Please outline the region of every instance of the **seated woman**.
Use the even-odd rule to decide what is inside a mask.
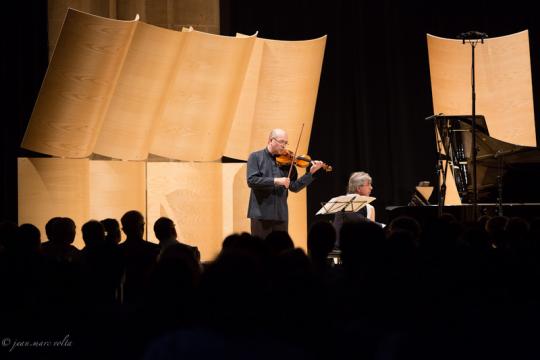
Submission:
[[[366,221],[367,220],[375,222],[375,209],[371,204],[367,204],[356,212],[339,212],[335,214],[333,224],[336,230],[337,238],[337,244],[339,244],[339,232],[344,222]],[[373,189],[371,176],[365,172],[353,172],[349,178],[347,190],[347,194],[357,194],[363,196],[370,196],[371,192]],[[384,225],[380,224],[379,225],[384,227]]]

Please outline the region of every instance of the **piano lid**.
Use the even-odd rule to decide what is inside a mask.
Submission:
[[[477,171],[478,202],[497,203],[501,186],[503,202],[523,203],[540,202],[540,193],[537,189],[540,182],[540,148],[524,146],[513,144],[490,137],[484,116],[478,114],[476,121]],[[472,136],[472,116],[462,115],[454,116],[438,116],[435,125],[443,139],[444,149],[452,165],[452,170],[456,184],[462,203],[470,202],[472,198],[472,158],[471,154]]]

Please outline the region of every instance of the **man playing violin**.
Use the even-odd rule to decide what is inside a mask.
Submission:
[[[286,147],[288,143],[288,135],[283,129],[273,129],[269,135],[267,146],[263,149],[250,154],[247,164],[247,183],[251,190],[247,217],[251,219],[251,233],[264,239],[270,232],[279,230],[288,231],[288,207],[287,203],[288,191],[298,192],[315,180],[313,175],[325,165],[322,161],[312,161],[310,170],[299,178],[295,167],[291,164],[292,168],[289,172],[289,166],[279,166],[276,161],[276,157],[286,152]]]

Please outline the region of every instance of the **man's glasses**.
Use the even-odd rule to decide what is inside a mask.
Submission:
[[[288,145],[288,141],[284,140],[278,140],[275,138],[271,138],[280,144],[284,146],[287,146]]]

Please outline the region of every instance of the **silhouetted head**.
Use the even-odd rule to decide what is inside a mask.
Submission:
[[[505,216],[494,216],[487,221],[485,227],[486,230],[489,234],[500,233],[504,232],[509,219]]]
[[[479,226],[481,226],[484,230],[486,225],[486,224],[491,217],[492,216],[487,215],[483,215],[479,217],[477,223],[478,221]]]
[[[82,229],[83,240],[86,246],[90,248],[97,247],[105,243],[105,230],[103,226],[99,221],[95,220],[90,220],[83,225],[81,231]]]
[[[307,242],[308,252],[311,257],[322,258],[326,258],[328,255],[334,248],[336,240],[336,234],[334,226],[330,223],[325,221],[319,221],[314,224],[310,229]]]
[[[228,235],[224,240],[222,244],[222,249],[220,254],[225,253],[235,252],[248,253],[255,255],[261,259],[266,259],[269,253],[268,247],[264,241],[260,238],[245,232]]]
[[[41,243],[41,234],[38,228],[32,224],[26,224],[19,225],[17,232],[17,248],[23,253],[36,253],[39,251]]]
[[[442,213],[439,218],[443,221],[445,221],[448,223],[453,223],[457,222],[457,219],[453,214],[449,213]]]
[[[284,251],[294,249],[294,244],[289,234],[285,231],[273,231],[269,234],[268,234],[264,241],[272,254],[276,255]]]
[[[101,223],[105,230],[105,239],[107,243],[112,244],[116,244],[120,243],[121,239],[121,235],[120,226],[119,222],[115,219],[111,218],[108,218],[101,221]]]
[[[46,235],[48,240],[52,242],[55,242],[54,237],[55,236],[57,231],[55,229],[58,223],[62,221],[61,219],[63,218],[59,217],[53,217],[46,223],[45,228]]]
[[[383,229],[375,223],[370,221],[362,221],[358,222],[348,222],[344,223],[340,231],[340,241],[341,257],[344,267],[350,269],[363,267],[377,262],[381,256],[385,240],[385,235]]]
[[[132,210],[127,212],[123,215],[121,219],[122,229],[128,238],[133,238],[142,239],[144,234],[144,226],[145,224],[143,215],[138,211]]]
[[[176,239],[177,235],[174,222],[170,219],[166,217],[160,217],[154,224],[153,228],[155,235],[160,242],[166,240],[171,239]]]
[[[50,242],[52,243],[68,245],[74,242],[76,234],[76,227],[75,223],[71,218],[65,217],[58,217],[52,219],[47,223],[46,228],[46,232]]]
[[[415,239],[419,239],[421,234],[421,227],[417,220],[411,217],[405,216],[399,216],[392,220],[388,227],[390,234],[396,231],[406,231],[410,232]]]

